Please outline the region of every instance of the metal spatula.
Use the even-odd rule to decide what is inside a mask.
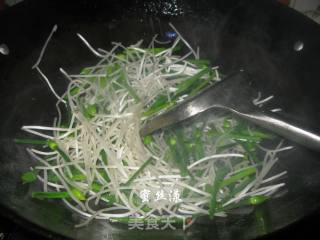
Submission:
[[[140,131],[141,136],[147,135],[159,129],[164,128],[209,110],[220,109],[228,111],[239,117],[271,131],[287,139],[295,142],[317,151],[320,151],[320,136],[316,134],[304,127],[293,123],[289,120],[285,120],[278,115],[268,111],[264,111],[252,103],[253,96],[256,95],[256,91],[251,87],[252,83],[247,75],[243,72],[239,72],[232,75],[218,83],[205,89],[195,96],[182,102],[164,113],[148,119],[143,127]]]

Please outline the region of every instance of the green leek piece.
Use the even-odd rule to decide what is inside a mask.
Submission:
[[[146,145],[150,145],[153,140],[152,135],[147,135],[149,136],[145,136],[143,139],[144,144]]]
[[[98,110],[97,109],[97,105],[95,104],[91,104],[93,105],[88,105],[88,106],[84,108],[84,113],[83,113],[86,118],[91,119],[96,115]]]
[[[261,204],[267,200],[268,199],[270,199],[267,196],[259,195],[255,196],[253,196],[248,199],[248,203],[252,205],[257,205]]]
[[[42,200],[45,199],[59,199],[68,198],[69,196],[68,192],[32,192],[32,197],[35,198]]]
[[[131,184],[138,176],[148,165],[152,163],[153,159],[154,158],[149,158],[148,160],[144,162],[141,166],[129,179],[124,185],[127,186]]]
[[[217,206],[217,198],[216,200],[217,194],[218,192],[221,187],[223,180],[227,174],[228,172],[226,167],[221,167],[216,170],[216,175],[214,180],[213,185],[207,185],[207,191],[211,194],[211,198],[209,208],[209,215],[211,219],[213,219]]]
[[[208,67],[210,66],[210,60],[206,59],[189,59],[191,60],[187,60],[191,63],[195,65],[199,68]]]
[[[47,143],[47,141],[46,140],[36,139],[14,139],[14,142],[18,144],[24,144],[39,145],[46,145]]]
[[[29,171],[24,173],[21,177],[23,184],[34,182],[37,178],[37,171],[33,170],[34,171]]]
[[[208,74],[210,72],[210,68],[204,68],[196,74],[194,75],[182,82],[177,86],[177,90],[175,92],[175,97],[180,96],[186,93],[186,91],[198,81],[206,74]]]
[[[141,101],[140,97],[138,95],[135,91],[128,83],[126,72],[123,69],[120,74],[119,81],[119,82],[128,92],[135,101],[137,103]]]
[[[77,199],[82,201],[86,199],[85,194],[83,192],[76,188],[72,188],[71,191],[72,193]]]
[[[169,147],[169,150],[171,155],[171,159],[172,159],[174,164],[179,168],[181,176],[185,176],[190,175],[191,177],[191,174],[188,169],[185,160],[181,154],[177,146],[177,138],[174,134],[170,134],[170,137],[167,136],[165,139]]]
[[[54,151],[58,149],[58,144],[54,141],[50,139],[47,141],[47,143],[48,147],[52,150]]]
[[[105,150],[102,149],[100,152],[100,154],[101,158],[105,165],[109,164],[108,163],[108,160],[107,155],[105,151]]]
[[[32,192],[32,197],[35,198],[42,200],[45,199],[59,199],[70,198],[70,196],[68,192],[64,191],[62,192]],[[75,188],[72,188],[71,191],[74,196],[79,200],[81,200],[81,201],[86,199],[84,194],[79,190]]]
[[[224,182],[221,183],[221,187],[225,187],[225,186],[229,185],[238,181],[255,173],[256,173],[257,169],[254,167],[249,167],[240,171],[234,175],[222,181]]]
[[[69,157],[64,151],[57,147],[57,149],[56,149],[62,158],[67,162],[71,162],[70,158]]]

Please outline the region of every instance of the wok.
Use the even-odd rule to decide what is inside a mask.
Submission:
[[[58,93],[62,93],[68,83],[58,71],[60,66],[72,74],[96,60],[76,37],[77,31],[81,33],[96,47],[108,49],[110,41],[121,41],[124,45],[134,43],[142,38],[148,40],[155,34],[159,34],[160,38],[166,39],[165,32],[169,30],[168,21],[172,23],[193,46],[200,46],[202,57],[208,58],[225,73],[244,69],[257,79],[256,90],[261,91],[266,95],[275,94],[274,106],[282,108],[286,115],[305,122],[313,128],[320,119],[320,110],[318,90],[320,85],[318,79],[320,68],[319,56],[320,50],[320,27],[302,15],[274,1],[267,0],[253,1],[177,1],[136,1],[129,3],[122,1],[35,1],[25,2],[5,11],[0,14],[0,43],[6,43],[11,51],[8,56],[0,55],[0,90],[2,114],[0,118],[0,199],[1,213],[6,215],[48,237],[65,237],[77,239],[111,239],[138,239],[144,238],[161,239],[250,239],[269,234],[285,227],[307,216],[318,209],[320,204],[320,154],[295,145],[295,149],[280,155],[281,159],[276,167],[278,171],[287,170],[289,176],[285,179],[287,192],[258,207],[251,214],[232,214],[227,218],[205,219],[196,224],[188,231],[140,231],[128,230],[127,226],[111,226],[105,221],[95,221],[87,227],[75,229],[74,225],[80,221],[79,217],[58,201],[41,201],[30,198],[31,191],[39,186],[21,184],[20,175],[36,162],[28,156],[23,146],[17,146],[12,139],[23,135],[20,129],[23,124],[51,124],[56,113],[54,109],[55,99],[41,78],[30,68],[38,57],[41,48],[53,25],[58,24],[58,30],[51,41],[41,64],[42,69],[51,80]],[[297,51],[293,46],[303,43],[303,50]]]

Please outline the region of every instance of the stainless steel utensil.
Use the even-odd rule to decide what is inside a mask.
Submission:
[[[164,113],[148,119],[140,131],[140,135],[144,136],[153,132],[161,128],[164,128],[176,123],[184,120],[208,110],[218,109],[228,111],[241,118],[249,121],[259,126],[269,130],[285,138],[317,151],[320,151],[320,136],[303,126],[297,124],[293,124],[291,120],[285,120],[279,115],[269,111],[264,111],[252,103],[253,97],[256,93],[251,86],[252,82],[246,73],[242,72],[238,72],[216,84],[207,88],[195,96],[186,100]]]

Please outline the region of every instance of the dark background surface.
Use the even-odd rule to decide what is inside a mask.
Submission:
[[[101,9],[106,8],[112,8],[115,16],[123,4],[124,5],[132,4],[132,7],[146,4],[142,1],[132,1],[129,3],[126,1],[86,1],[82,0],[76,1],[60,1],[30,0],[0,13],[0,43],[8,43],[11,52],[10,61],[4,58],[0,58],[0,65],[10,65],[10,62],[21,58],[39,44],[39,35],[47,35],[48,30],[53,24],[58,23],[58,25],[63,27],[63,23],[71,20],[75,20],[80,23],[84,23],[92,20],[99,21],[99,17],[104,20],[109,17],[101,15]],[[1,210],[0,233],[4,233],[4,238],[9,239],[44,239],[40,235],[36,235],[32,230],[35,226],[24,222],[9,211]],[[312,234],[317,238],[318,230],[320,226],[320,214],[318,210],[310,216],[298,222],[263,239],[285,239],[290,236],[302,238]],[[229,11],[232,6],[240,1],[235,0],[231,0],[226,5],[225,1],[214,1],[215,8],[219,10],[218,14],[222,15]],[[186,1],[189,5],[185,8],[200,12],[208,10],[207,1]],[[160,3],[156,6],[151,6],[147,5],[145,9],[151,13],[157,15],[162,15],[163,4],[158,1],[151,1]],[[179,13],[171,9],[168,18],[173,17]],[[5,98],[7,93],[2,90],[0,98]],[[5,88],[8,83],[1,82],[0,87]],[[318,94],[318,89],[313,89],[312,94]],[[24,40],[18,37],[14,38],[13,36],[25,36]],[[68,16],[64,13],[70,11],[72,15]],[[294,29],[296,26],[287,26]],[[59,236],[52,235],[53,239]],[[278,32],[279,37],[281,36],[281,32]],[[29,230],[23,229],[22,225]],[[0,73],[5,75],[5,71]],[[291,60],[296,61],[293,57]],[[226,45],[231,44],[227,42]],[[231,64],[224,64],[230,66]]]

